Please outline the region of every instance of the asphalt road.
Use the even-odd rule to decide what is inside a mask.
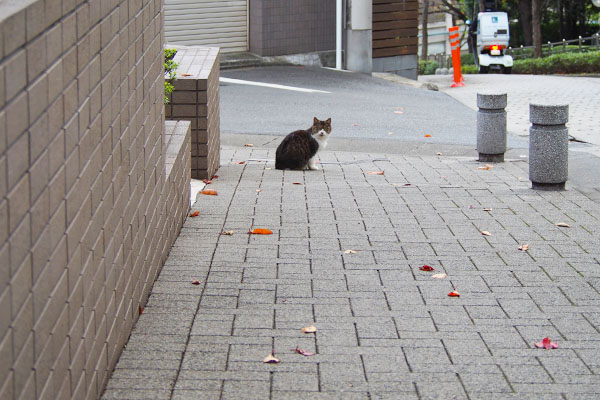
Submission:
[[[221,132],[227,134],[284,135],[296,129],[305,129],[311,125],[313,116],[323,119],[331,117],[333,126],[332,138],[357,139],[381,140],[381,151],[385,150],[388,141],[395,141],[466,146],[473,150],[476,145],[476,112],[444,93],[416,88],[357,73],[335,71],[321,68],[297,67],[265,67],[221,72],[223,77],[325,91],[330,93],[307,93],[268,87],[251,86],[234,83],[221,83]],[[526,147],[526,140],[515,135],[510,137],[509,146]]]

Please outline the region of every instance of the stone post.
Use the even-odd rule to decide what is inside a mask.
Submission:
[[[507,137],[506,139],[507,116],[505,109],[507,102],[507,94],[483,94],[477,93],[477,105],[479,109],[477,116],[477,150],[479,154],[479,161],[484,162],[503,162],[506,149]]]
[[[568,120],[569,109],[567,105],[546,105],[530,104],[530,122],[531,122],[529,142],[529,178],[532,183],[532,188],[542,190],[564,190],[566,181],[568,177],[568,130],[565,125]]]

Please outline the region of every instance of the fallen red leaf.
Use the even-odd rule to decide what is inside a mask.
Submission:
[[[201,194],[206,195],[210,195],[217,196],[217,191],[215,190],[208,189],[206,190],[201,191]]]
[[[292,182],[292,184],[297,185],[302,185],[302,183],[300,182]]]
[[[458,291],[455,290],[448,293],[449,298],[450,297],[460,297],[460,295]]]
[[[258,229],[250,230],[249,229],[248,234],[256,234],[265,235],[269,235],[273,233],[271,230],[267,229],[257,228]]]
[[[297,346],[295,349],[295,352],[300,354],[304,356],[312,356],[316,354],[316,353],[309,352],[305,350],[299,349]]]
[[[245,161],[235,161],[235,164],[241,165],[245,164]]]
[[[143,312],[143,308],[140,304],[139,306],[139,310],[138,308],[139,314],[140,316]]]
[[[217,179],[220,177],[218,175],[214,175],[212,179],[215,180],[213,179]]]
[[[366,174],[371,175],[384,175],[384,171],[366,171]]]
[[[188,216],[192,217],[196,217],[200,215],[199,211],[195,211],[193,212]]]
[[[535,347],[537,348],[554,349],[558,348],[558,343],[554,342],[550,342],[552,341],[548,338],[550,337],[546,337],[540,342],[535,343]]]
[[[200,285],[200,281],[198,280],[193,280],[192,283],[194,285]]]
[[[432,267],[428,265],[423,265],[423,266],[419,268],[422,271],[433,271],[436,270]]]
[[[207,185],[212,183],[212,181],[207,179],[202,179],[202,180],[206,185],[207,183]]]
[[[266,363],[279,363],[280,361],[279,359],[274,356],[274,352],[272,351],[268,356],[264,358],[263,362]]]
[[[430,134],[426,134],[426,135],[423,136],[426,137],[428,138],[432,136]]]

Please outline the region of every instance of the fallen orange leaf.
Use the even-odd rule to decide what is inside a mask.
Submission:
[[[196,217],[200,215],[199,211],[195,211],[191,213],[190,216],[191,217]]]
[[[304,333],[315,333],[317,332],[317,328],[313,325],[310,325],[312,326],[305,327],[301,329],[301,332]]]
[[[271,352],[268,356],[264,358],[263,363],[279,363],[280,361],[279,359],[274,356],[274,352]]]
[[[384,175],[384,171],[366,171],[366,174],[371,175]]]
[[[484,166],[478,167],[478,169],[483,170],[490,170],[488,169],[492,168],[492,166],[488,164],[487,164]]]
[[[217,179],[220,177],[218,175],[214,175],[212,179]]]
[[[208,189],[206,190],[201,191],[201,194],[206,195],[210,195],[217,196],[217,191],[215,190]]]
[[[273,233],[271,230],[267,229],[257,228],[258,229],[251,230],[247,233],[252,234],[254,234],[269,235]]]
[[[460,297],[460,295],[458,291],[455,290],[448,293],[449,298],[450,297]]]
[[[246,147],[253,147],[254,145],[250,143],[248,143],[243,145]]]
[[[186,73],[181,73],[181,76],[188,77],[188,76],[192,76],[192,74]]]
[[[207,185],[212,183],[212,181],[207,179],[202,179],[203,183],[207,184]]]
[[[426,134],[426,135],[423,136],[426,137],[428,138],[432,136],[430,134]]]

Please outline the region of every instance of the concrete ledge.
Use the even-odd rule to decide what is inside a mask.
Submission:
[[[170,249],[182,226],[189,212],[190,183],[191,177],[191,154],[190,150],[191,140],[191,123],[188,121],[165,121],[164,146],[165,170],[166,175],[165,179],[167,184],[165,211],[170,217],[167,223],[170,225],[168,231],[170,235],[165,246]]]
[[[165,119],[170,120],[185,120],[191,122],[191,177],[195,179],[207,179],[212,177],[219,167],[220,135],[219,94],[219,49],[212,47],[186,46],[168,46],[166,47],[177,48],[177,53],[173,59],[179,64],[177,71],[177,79],[173,82],[174,88],[169,104],[165,108]]]

